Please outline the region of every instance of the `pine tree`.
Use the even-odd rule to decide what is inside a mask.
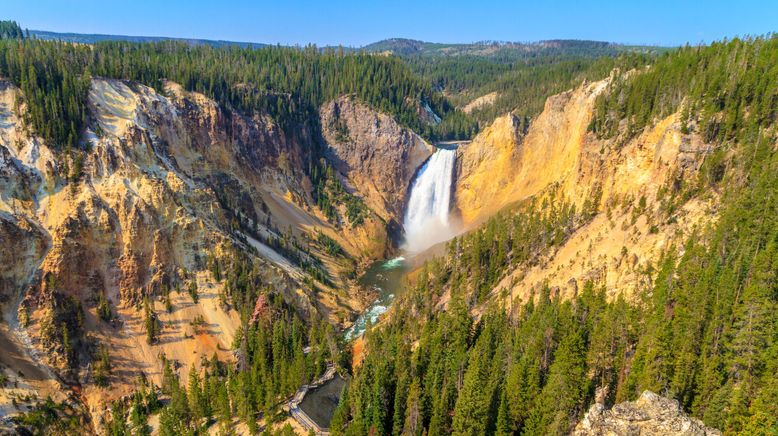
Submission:
[[[350,407],[349,390],[347,384],[343,389],[339,398],[339,402],[333,414],[330,424],[330,432],[335,436],[337,436],[345,433],[345,430],[350,418]]]
[[[67,325],[63,322],[61,325],[61,332],[64,354],[66,361],[70,364],[73,358],[73,348],[69,338],[69,331]]]
[[[163,362],[162,387],[162,391],[165,395],[172,396],[176,389],[178,389],[179,383],[178,378],[171,365],[170,361],[163,354],[162,358]]]
[[[196,280],[192,280],[189,285],[188,290],[188,292],[194,303],[197,304],[199,300],[198,288],[197,285]]]
[[[106,322],[110,322],[113,316],[110,305],[106,297],[104,292],[100,292],[98,295],[98,304],[97,309],[98,317],[102,320]]]
[[[149,298],[145,296],[143,306],[144,304],[144,324],[146,332],[146,339],[148,344],[152,344],[156,341],[157,337],[157,331],[158,329],[156,315],[153,310],[149,302]]]
[[[577,327],[566,335],[554,355],[554,360],[549,370],[548,379],[538,399],[538,407],[529,418],[527,426],[527,434],[555,434],[568,433],[575,418],[582,410],[586,400],[585,395],[588,391],[582,333]]]
[[[189,410],[191,411],[192,417],[195,422],[202,418],[205,418],[207,414],[205,410],[205,398],[204,398],[200,383],[200,379],[193,363],[189,372],[188,392]]]
[[[421,394],[421,387],[418,380],[414,379],[411,383],[408,391],[403,420],[395,423],[400,428],[403,435],[419,435],[423,433],[422,419]],[[398,410],[402,410],[399,405],[394,406],[401,409]]]
[[[93,365],[93,374],[95,382],[99,386],[104,387],[108,385],[108,381],[111,373],[111,367],[109,354],[108,350],[105,346],[101,346],[98,352],[97,359]]]
[[[457,399],[452,426],[455,433],[466,435],[479,435],[486,434],[490,400],[489,392],[485,385],[488,375],[489,357],[483,347],[477,347],[472,352],[464,380],[464,384]],[[481,341],[485,346],[487,341]]]
[[[509,436],[513,434],[513,429],[508,404],[508,399],[506,393],[505,388],[501,388],[501,392],[500,401],[498,410],[495,435],[498,436]]]
[[[131,434],[126,422],[126,411],[124,405],[121,401],[117,400],[111,403],[111,416],[110,420],[106,426],[107,433],[112,436],[128,436]]]

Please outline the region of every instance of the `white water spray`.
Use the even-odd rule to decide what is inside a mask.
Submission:
[[[449,216],[451,196],[451,187],[456,156],[456,150],[442,149],[437,150],[421,168],[413,184],[404,220],[405,238],[405,249],[410,252],[419,252],[437,243],[447,240],[454,234],[449,222]]]

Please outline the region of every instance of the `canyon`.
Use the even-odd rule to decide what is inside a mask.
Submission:
[[[600,275],[610,289],[636,296],[642,285],[639,266],[714,216],[713,199],[688,201],[679,220],[648,232],[657,215],[657,190],[675,177],[692,177],[703,151],[698,137],[680,134],[675,114],[618,150],[585,132],[594,100],[608,81],[587,84],[549,99],[542,114],[524,131],[510,114],[499,118],[471,141],[455,150],[438,150],[387,116],[347,97],[325,104],[320,110],[327,158],[348,190],[367,204],[369,214],[361,225],[332,224],[312,205],[310,182],[301,170],[310,138],[285,134],[267,117],[238,115],[227,118],[212,100],[167,82],[165,96],[140,84],[95,78],[88,98],[94,121],[85,135],[93,148],[84,162],[84,177],[66,186],[56,170],[62,165],[47,146],[24,129],[14,103],[20,90],[2,81],[3,137],[2,235],[17,246],[3,245],[5,263],[0,275],[5,303],[4,319],[12,320],[2,339],[15,346],[28,367],[60,371],[54,380],[83,385],[81,395],[93,416],[99,416],[106,400],[129,394],[129,385],[117,380],[108,393],[90,383],[89,368],[69,372],[60,345],[45,341],[40,323],[62,298],[75,298],[86,308],[84,325],[88,335],[108,347],[121,379],[130,380],[141,374],[160,383],[159,353],[180,362],[183,373],[202,356],[227,355],[240,319],[217,300],[223,286],[206,273],[206,257],[240,251],[261,264],[264,276],[302,314],[317,312],[344,326],[368,303],[340,273],[380,259],[396,250],[403,225],[412,251],[420,251],[455,234],[429,235],[447,226],[449,213],[469,229],[506,207],[534,196],[554,201],[571,200],[579,209],[592,197],[602,212],[533,268],[508,274],[493,292],[507,288],[510,296],[526,298],[532,288],[546,282],[570,296],[584,279]],[[302,269],[269,245],[282,234],[311,242],[318,231],[338,242],[355,260],[356,267],[309,243],[332,276],[334,283],[304,283]],[[162,287],[183,287],[194,282],[202,295],[195,305],[182,293],[172,296],[173,312],[165,315],[160,301],[153,302],[167,328],[160,345],[148,345],[143,339],[139,313],[134,308],[143,294]],[[108,326],[99,321],[93,305],[101,292],[117,307],[118,319]],[[198,316],[217,328],[198,332],[188,326]],[[31,392],[65,392],[65,388],[40,388],[46,379],[29,384]],[[427,180],[426,167],[442,173]],[[425,185],[415,197],[412,183]],[[648,199],[636,215],[639,198]]]
[[[68,398],[69,386],[80,386],[80,396],[70,401],[83,401],[98,423],[109,401],[130,394],[139,375],[159,385],[161,378],[160,354],[179,363],[182,377],[202,357],[229,358],[235,332],[241,325],[239,314],[222,300],[226,285],[208,274],[210,258],[247,257],[260,266],[261,280],[274,288],[302,317],[323,316],[335,324],[348,326],[369,298],[345,276],[395,249],[389,233],[399,231],[405,194],[417,167],[431,155],[431,146],[388,116],[345,98],[321,107],[322,125],[344,122],[351,137],[341,142],[325,127],[324,136],[330,138],[327,156],[343,184],[369,206],[362,223],[333,222],[321,214],[311,198],[311,182],[302,170],[312,138],[284,133],[270,118],[232,113],[228,118],[213,100],[168,81],[164,95],[140,84],[116,80],[94,79],[89,94],[90,126],[85,136],[91,148],[83,162],[83,176],[70,183],[61,175],[65,164],[47,144],[24,127],[22,120],[25,107],[17,104],[21,91],[8,81],[0,82],[1,132],[0,234],[3,240],[0,291],[4,301],[2,342],[15,351],[12,359],[2,361],[17,389],[3,392],[3,411],[22,398]],[[56,319],[71,302],[85,308],[82,324],[86,339],[75,361],[88,360],[88,349],[99,344],[109,349],[114,375],[109,391],[95,385],[89,364],[72,368],[63,345],[44,332],[51,317]],[[139,305],[146,296],[171,292],[171,308],[165,311],[162,297],[150,300],[165,333],[156,344],[147,344]],[[315,257],[331,280],[308,281],[304,267]],[[97,312],[98,298],[105,298],[117,313],[109,323],[101,321]],[[324,235],[343,247],[344,253],[330,254],[317,243],[317,234]],[[295,239],[308,248],[307,253],[278,243],[279,239]],[[195,303],[182,290],[193,286],[200,296]]]
[[[4,307],[0,343],[8,353],[0,358],[9,386],[0,396],[2,416],[16,415],[46,396],[85,409],[93,427],[101,430],[110,417],[109,404],[132,396],[139,378],[162,386],[166,362],[173,361],[182,380],[210,358],[232,362],[249,326],[249,314],[226,301],[234,283],[221,279],[219,271],[246,262],[268,292],[249,302],[251,325],[268,314],[268,294],[276,295],[304,321],[323,320],[347,340],[395,315],[389,306],[407,278],[419,276],[423,261],[443,252],[453,237],[483,228],[492,218],[525,209],[550,210],[562,205],[585,215],[556,246],[532,253],[532,262],[511,266],[468,312],[477,319],[493,304],[510,307],[537,299],[544,288],[560,300],[573,300],[588,281],[603,285],[609,302],[620,298],[637,303],[653,286],[646,272],[663,255],[683,256],[686,239],[717,221],[720,192],[712,190],[667,202],[666,197],[684,183],[696,180],[712,146],[693,130],[683,127],[683,106],[624,141],[598,137],[590,129],[597,98],[609,92],[615,73],[608,78],[584,83],[547,99],[543,111],[529,123],[510,112],[493,120],[471,139],[455,147],[426,139],[393,116],[347,94],[316,107],[316,118],[287,129],[266,113],[227,110],[215,100],[168,80],[160,90],[129,80],[91,78],[84,152],[72,160],[33,132],[24,121],[27,109],[20,89],[8,80],[0,79],[0,299]],[[678,407],[651,393],[634,404],[606,411],[601,404],[581,422],[575,434],[601,434],[623,425],[614,421],[625,410],[652,402],[673,410],[673,419],[681,419]],[[97,384],[92,355],[105,349],[113,365],[109,386]],[[144,309],[163,327],[156,341],[147,341]],[[441,313],[452,309],[453,291],[447,287],[439,300],[431,302]],[[442,121],[425,103],[415,102],[428,126]],[[366,342],[359,338],[350,364],[359,367]],[[469,109],[493,103],[496,93],[476,97]],[[712,433],[697,422],[683,422],[693,435]],[[80,338],[67,338],[72,328],[82,333]],[[390,271],[402,263],[404,269],[395,277]],[[108,305],[111,316],[105,319],[101,311]],[[373,282],[360,281],[368,272]]]

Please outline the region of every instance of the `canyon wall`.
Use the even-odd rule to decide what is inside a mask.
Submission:
[[[349,185],[362,194],[369,207],[385,220],[398,224],[402,222],[406,196],[416,171],[431,155],[435,149],[415,133],[401,126],[390,116],[376,111],[350,97],[345,96],[324,105],[320,110],[320,114],[323,133],[327,143],[327,157],[338,170],[346,176]]]
[[[405,190],[416,168],[429,154],[429,145],[388,117],[347,99],[340,100],[357,148],[333,140],[329,156],[342,172],[335,175],[352,184],[348,188],[369,206],[364,221],[357,226],[331,221],[316,205],[307,171],[317,145],[316,128],[304,125],[285,130],[268,115],[226,112],[213,100],[168,82],[162,92],[130,81],[94,79],[88,97],[89,112],[83,150],[63,151],[33,135],[22,120],[26,109],[20,91],[7,80],[0,80],[0,296],[5,323],[0,330],[0,342],[17,351],[27,373],[52,382],[48,391],[16,372],[20,363],[0,361],[13,384],[37,387],[29,392],[65,393],[59,383],[81,386],[81,396],[94,418],[102,416],[107,401],[128,394],[141,374],[159,385],[163,355],[177,363],[184,378],[192,365],[214,355],[229,360],[234,336],[240,325],[240,315],[223,300],[228,284],[211,274],[211,259],[247,258],[258,269],[260,281],[305,317],[315,312],[336,324],[347,325],[366,303],[346,273],[383,255],[391,244],[386,223],[401,216]],[[90,360],[97,346],[108,349],[114,375],[108,388],[95,386]],[[163,331],[154,344],[146,342],[143,306],[147,298]],[[100,318],[98,308],[101,297],[106,299],[116,316],[110,322]],[[319,234],[327,235],[345,250],[334,255],[321,245]],[[64,339],[61,325],[72,325],[83,337]],[[320,268],[327,280],[310,276],[311,268]],[[182,290],[192,287],[198,289],[198,302]],[[12,398],[2,395],[0,408],[11,408]],[[169,311],[162,297],[170,295]]]
[[[648,284],[642,270],[666,250],[682,250],[682,243],[695,228],[715,218],[716,192],[681,201],[670,220],[665,207],[680,181],[694,180],[699,167],[709,149],[697,134],[682,134],[678,114],[659,120],[639,135],[627,141],[596,138],[588,129],[596,97],[605,90],[608,80],[582,85],[578,88],[549,98],[542,113],[526,128],[511,114],[498,118],[472,141],[459,149],[455,194],[457,209],[466,227],[473,228],[501,210],[519,206],[532,198],[544,199],[550,204],[571,203],[579,212],[588,207],[594,216],[574,232],[563,245],[549,253],[539,254],[533,265],[517,269],[502,280],[495,288],[494,293],[505,290],[509,296],[526,299],[531,291],[547,284],[565,295],[572,295],[584,281],[591,279],[606,285],[609,295],[637,296]]]

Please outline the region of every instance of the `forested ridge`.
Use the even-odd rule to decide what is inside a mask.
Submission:
[[[655,53],[651,50],[615,49],[609,44],[569,41],[560,46],[533,50],[502,49],[488,56],[467,54],[455,57],[417,55],[400,58],[338,48],[251,47],[192,45],[178,41],[139,43],[120,41],[104,41],[89,45],[29,39],[15,22],[7,21],[0,30],[0,75],[9,78],[22,89],[29,109],[27,122],[46,140],[62,148],[76,148],[86,121],[85,103],[92,76],[138,81],[162,91],[164,79],[180,83],[188,90],[201,92],[219,102],[224,108],[248,112],[260,111],[272,115],[286,128],[311,122],[318,107],[326,101],[350,93],[376,109],[392,114],[400,123],[431,139],[464,139],[472,137],[478,130],[478,124],[484,125],[500,114],[511,110],[531,118],[539,113],[546,97],[574,86],[581,81],[604,77],[617,65],[628,67],[645,64]],[[458,111],[440,91],[450,94],[457,104],[492,91],[500,93],[496,104],[470,116]],[[423,122],[418,112],[426,104],[443,119],[439,126]]]
[[[610,91],[598,99],[590,129],[600,137],[611,138],[618,135],[625,140],[637,135],[651,121],[675,112],[683,105],[683,131],[693,128],[702,133],[706,142],[725,142],[740,138],[741,131],[752,127],[768,125],[774,121],[778,104],[778,37],[768,36],[719,42],[706,46],[688,46],[665,54],[646,70],[633,76],[620,75],[612,82]],[[626,128],[622,128],[621,123],[626,123]]]
[[[651,52],[665,50],[661,47],[649,46],[632,46],[602,41],[565,39],[547,40],[532,42],[484,41],[469,43],[435,43],[403,38],[391,38],[366,45],[360,49],[371,52],[389,52],[401,57],[414,56],[422,56],[430,58],[453,58],[478,57],[502,64],[513,64],[525,61],[530,61],[552,57],[593,57],[614,56],[626,52]]]
[[[179,42],[142,43],[104,42],[90,46],[51,41],[24,39],[5,39],[0,42],[0,75],[9,78],[21,88],[29,108],[28,121],[39,135],[59,148],[77,147],[86,121],[86,96],[93,76],[137,81],[162,91],[164,79],[179,83],[188,90],[200,92],[216,100],[227,110],[269,113],[285,128],[313,123],[319,105],[340,95],[351,94],[375,108],[393,115],[398,121],[431,139],[440,136],[435,127],[422,121],[418,113],[421,106],[427,104],[444,119],[454,110],[442,96],[416,77],[402,61],[396,58],[360,53],[353,54],[331,50],[322,53],[312,45],[303,49],[282,47],[251,48],[192,46]]]
[[[685,410],[725,433],[768,434],[778,433],[778,318],[778,161],[775,126],[775,37],[725,42],[667,54],[646,69],[621,78],[599,102],[592,128],[600,135],[633,135],[657,118],[684,107],[685,128],[701,132],[712,147],[698,177],[678,182],[657,194],[662,213],[671,220],[676,199],[702,195],[713,189],[722,191],[719,221],[692,234],[677,257],[672,249],[642,272],[652,284],[651,291],[628,302],[623,294],[607,300],[603,286],[590,280],[572,300],[562,300],[548,288],[537,289],[533,297],[504,307],[487,298],[494,284],[508,271],[531,264],[543,250],[562,241],[594,212],[598,201],[578,212],[564,204],[555,206],[532,202],[493,218],[483,228],[449,242],[447,255],[428,262],[395,305],[389,321],[367,332],[366,357],[358,369],[332,422],[332,434],[559,434],[569,432],[594,400],[595,389],[607,388],[607,404],[634,399],[646,389],[677,399]],[[437,302],[444,294],[451,295],[446,311],[437,310]],[[617,128],[601,130],[609,122]]]
[[[432,84],[433,88],[442,91],[456,106],[462,106],[480,96],[492,93],[498,95],[493,103],[474,110],[470,117],[483,127],[498,116],[511,112],[520,117],[534,118],[542,111],[546,98],[557,93],[573,88],[585,80],[591,81],[606,78],[615,67],[625,71],[650,63],[658,54],[667,50],[659,47],[632,47],[589,41],[547,41],[529,45],[499,44],[472,47],[460,53],[447,47],[441,49],[437,52],[423,51],[399,51],[413,71]]]

